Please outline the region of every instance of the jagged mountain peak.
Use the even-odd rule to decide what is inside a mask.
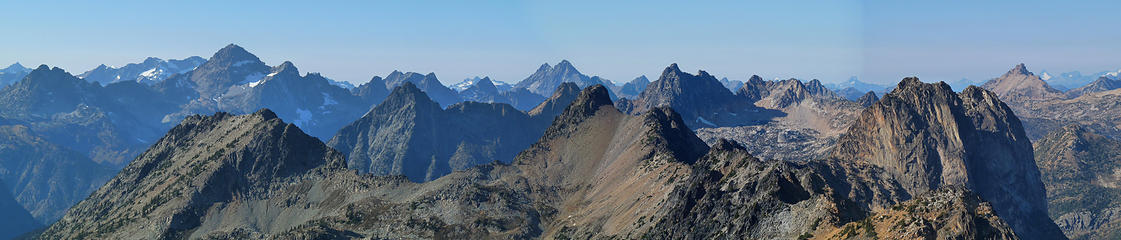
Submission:
[[[650,81],[647,77],[646,75],[640,75],[640,76],[633,79],[632,80],[631,82],[638,83],[649,83]]]
[[[565,59],[562,59],[561,61],[556,64],[554,68],[558,69],[567,70],[572,69],[570,70],[575,70],[575,69],[572,63]]]
[[[875,103],[875,102],[879,101],[879,96],[873,91],[869,91],[857,99],[855,101],[864,107],[868,107]]]
[[[898,83],[896,88],[892,92],[892,94],[917,93],[920,92],[928,92],[932,91],[940,94],[955,93],[950,86],[944,82],[932,83],[928,84],[923,82],[916,77],[907,77]]]
[[[1017,65],[1001,76],[990,80],[984,83],[982,87],[990,90],[1001,96],[1002,99],[1015,105],[1027,104],[1033,102],[1064,98],[1065,94],[1051,86],[1039,77],[1030,72],[1023,63]]]
[[[432,107],[439,109],[439,104],[434,101],[423,91],[411,82],[405,82],[393,89],[382,103],[370,111],[376,110],[379,108],[384,108],[388,110],[393,110],[399,108],[403,108],[414,105],[418,105]]]
[[[1016,75],[1022,75],[1033,76],[1034,74],[1028,70],[1025,64],[1021,63],[1016,65],[1006,73],[1004,74],[1005,76]]]
[[[551,94],[554,89],[563,82],[573,82],[582,87],[590,86],[596,84],[605,84],[603,79],[596,77],[590,77],[580,72],[568,60],[564,60],[551,67],[547,63],[542,65],[532,74],[514,85],[514,88],[524,88],[536,94],[544,96]]]
[[[598,84],[583,89],[561,115],[562,118],[581,118],[590,116],[594,114],[603,106],[613,105],[613,103],[606,87],[602,85]]]
[[[488,85],[493,87],[494,85],[494,84],[489,77],[484,77],[474,84],[481,85]]]
[[[922,83],[918,78],[909,77],[902,80],[896,89],[863,111],[845,134],[839,138],[833,154],[834,158],[880,167],[913,196],[934,190],[942,186],[961,185],[969,187],[991,202],[1002,219],[1006,218],[1020,236],[1037,236],[1048,239],[1063,235],[1047,216],[1045,191],[1035,164],[1031,145],[1018,118],[993,92],[976,87],[967,88],[960,94],[954,93],[947,83]]]
[[[247,61],[260,62],[260,59],[255,55],[240,46],[234,44],[230,44],[225,47],[217,51],[210,59],[210,61],[218,60],[224,63],[228,63],[235,64],[241,61]]]
[[[268,76],[290,76],[299,77],[300,73],[297,67],[293,63],[286,61],[280,65],[273,67],[272,72]]]
[[[673,159],[687,164],[693,164],[710,149],[703,141],[698,138],[686,124],[681,115],[668,106],[662,106],[643,113],[641,116],[644,120],[646,126],[650,128],[646,135],[647,144],[673,155]],[[650,141],[650,139],[658,139],[658,141]]]

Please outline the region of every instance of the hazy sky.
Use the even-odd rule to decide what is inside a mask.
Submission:
[[[227,44],[238,43],[272,66],[289,59],[304,72],[320,72],[331,78],[359,83],[394,70],[433,72],[445,83],[454,83],[471,76],[486,75],[501,81],[518,82],[544,63],[568,59],[584,73],[623,82],[644,74],[654,79],[664,67],[675,62],[688,72],[703,69],[715,75],[739,80],[758,73],[766,78],[791,77],[837,82],[855,75],[868,82],[893,83],[905,76],[917,75],[924,80],[985,79],[998,75],[1022,61],[1032,70],[1096,72],[1121,68],[1121,1],[1038,2],[1028,1],[937,1],[930,3],[879,1],[770,1],[759,3],[740,1],[467,1],[364,1],[346,2],[302,1],[236,2],[231,1],[133,2],[64,2],[18,1],[1,4],[6,9],[0,18],[0,65],[18,61],[30,67],[45,63],[78,74],[103,63],[116,67],[152,56],[168,59],[195,55],[206,57]]]

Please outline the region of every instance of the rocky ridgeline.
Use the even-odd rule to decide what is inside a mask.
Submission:
[[[758,159],[737,143],[719,138],[711,148],[693,133],[683,115],[667,107],[655,107],[634,116],[617,110],[606,87],[596,84],[581,91],[536,141],[508,164],[482,164],[419,184],[400,177],[365,176],[345,169],[345,157],[266,110],[243,116],[220,114],[208,117],[188,117],[104,187],[79,204],[41,235],[45,238],[589,238],[675,238],[679,239],[744,238],[789,239],[819,236],[890,235],[892,224],[898,224],[908,236],[1014,237],[1033,238],[1063,238],[1047,217],[1042,188],[1029,145],[1017,120],[992,93],[974,88],[957,95],[942,84],[924,84],[915,79],[905,79],[895,91],[864,112],[828,158],[800,163]],[[437,104],[406,84],[382,105],[399,108],[378,110],[422,113],[408,109]],[[904,211],[918,213],[913,220]],[[994,190],[992,183],[1005,185]]]

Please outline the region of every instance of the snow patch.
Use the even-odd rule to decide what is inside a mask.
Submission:
[[[1121,76],[1121,69],[1118,70],[1113,72],[1108,72],[1104,75],[1106,76],[1110,76],[1116,78],[1119,76]]]
[[[150,78],[155,78],[160,76],[162,72],[162,70],[158,68],[153,68],[140,74],[141,77]]]
[[[258,85],[263,82],[265,75],[261,73],[254,73],[246,76],[245,81],[244,79],[243,83],[248,83],[250,87],[254,87]]]
[[[1043,73],[1042,73],[1040,78],[1045,81],[1046,81],[1052,78],[1052,77],[1049,73],[1045,72]]]

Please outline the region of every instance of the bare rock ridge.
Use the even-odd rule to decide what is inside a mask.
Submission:
[[[1104,76],[1102,76],[1094,81],[1084,86],[1073,89],[1066,92],[1067,97],[1071,98],[1075,98],[1086,94],[1107,91],[1116,89],[1121,88],[1121,80],[1116,79]]]
[[[660,238],[709,239],[724,236],[789,239],[807,236],[845,235],[848,224],[864,220],[873,215],[893,216],[886,208],[901,203],[929,216],[946,215],[954,218],[927,218],[924,225],[905,225],[912,229],[947,229],[969,223],[955,236],[1002,236],[1013,231],[1001,224],[999,206],[992,204],[998,215],[987,214],[984,202],[969,196],[968,191],[930,190],[937,196],[907,203],[911,195],[884,168],[858,161],[834,158],[802,163],[758,160],[736,143],[721,139],[710,148],[694,135],[681,116],[668,107],[655,108],[638,115],[627,115],[616,109],[605,86],[593,85],[581,91],[537,141],[517,155],[511,164],[483,164],[419,184],[398,176],[371,176],[346,170],[344,157],[291,124],[285,124],[267,109],[243,117],[221,113],[208,117],[188,117],[105,186],[77,205],[39,237],[49,239],[82,238],[262,238],[332,239],[365,238]],[[382,106],[438,105],[410,84],[402,84]],[[962,219],[981,219],[988,222],[966,221]],[[923,237],[945,236],[924,233]]]
[[[754,107],[732,94],[713,76],[704,71],[700,71],[695,75],[684,72],[674,63],[664,69],[659,79],[647,85],[644,91],[634,101],[621,101],[620,108],[625,112],[636,114],[664,106],[670,107],[679,112],[689,125],[694,128],[733,125],[746,123],[751,121],[740,118],[742,114],[745,118]]]
[[[558,113],[557,106],[566,106],[574,99],[573,84],[569,83],[561,86],[555,95],[529,113],[522,112],[507,104],[501,103],[462,102],[443,109],[424,92],[411,82],[403,82],[381,103],[359,119],[344,127],[327,143],[348,156],[349,167],[363,173],[371,173],[375,175],[403,175],[414,181],[420,182],[433,180],[449,173],[496,161],[510,163],[516,154],[534,142]]]
[[[833,158],[870,164],[884,169],[885,173],[900,184],[911,195],[920,195],[943,186],[960,185],[968,187],[993,205],[995,212],[1009,223],[1020,237],[1046,239],[1064,238],[1062,234],[1047,215],[1047,206],[1045,192],[1029,141],[1019,120],[1005,104],[992,92],[975,87],[968,88],[956,95],[946,83],[926,84],[915,78],[906,78],[890,93],[863,112],[847,133],[839,139]]]
[[[841,99],[842,97],[833,92],[821,84],[819,80],[814,79],[807,83],[804,83],[796,79],[791,79],[779,81],[765,81],[757,76],[752,76],[736,94],[757,105],[768,108],[785,108],[807,100],[816,98],[823,99]]]
[[[282,122],[272,111],[265,109],[249,115],[235,116],[220,112],[212,116],[196,116],[188,117],[105,185],[87,199],[75,205],[68,214],[45,231],[41,238],[65,239],[76,238],[116,238],[120,239],[157,238],[188,238],[205,223],[212,212],[218,212],[225,208],[234,208],[248,199],[267,198],[293,184],[310,179],[322,178],[326,173],[344,169],[345,161],[341,154],[332,150],[315,138],[305,134],[294,125]],[[286,213],[275,212],[259,216],[247,216],[241,219],[229,219],[239,225],[250,224],[254,221],[282,221]]]
[[[1047,189],[1050,215],[1065,234],[1073,239],[1111,239],[1121,236],[1121,198],[1121,186],[1118,182],[1121,165],[1121,141],[1094,133],[1079,125],[1069,125],[1051,132],[1035,143],[1036,162],[1041,169],[1043,182]]]

